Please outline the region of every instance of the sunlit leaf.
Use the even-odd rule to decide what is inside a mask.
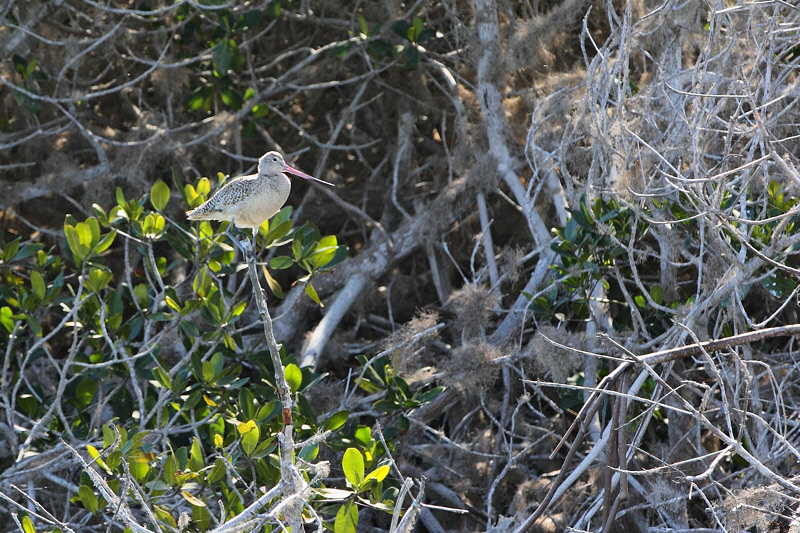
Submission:
[[[170,198],[170,191],[169,186],[159,178],[151,188],[150,197],[151,204],[155,210],[161,212],[166,206]]]
[[[358,513],[357,506],[351,500],[342,505],[337,513],[334,524],[334,533],[357,533]]]
[[[325,422],[323,427],[323,431],[334,431],[338,429],[343,426],[348,419],[350,412],[347,410],[343,410],[335,413]]]
[[[34,294],[39,297],[40,301],[44,299],[46,292],[46,285],[42,276],[40,272],[36,270],[32,270],[30,273],[31,283]]]
[[[305,287],[305,291],[308,296],[316,303],[321,307],[324,307],[324,305],[321,301],[316,291],[311,283],[307,283]]]
[[[343,455],[342,466],[345,476],[352,487],[359,487],[364,478],[364,459],[362,454],[357,448],[348,448]]]
[[[302,382],[302,372],[298,366],[294,364],[288,364],[285,369],[284,374],[288,384],[292,392],[295,392],[299,389]]]
[[[384,480],[390,471],[390,465],[384,465],[371,472],[365,477],[364,481],[367,481],[371,479],[375,479],[378,483]]]

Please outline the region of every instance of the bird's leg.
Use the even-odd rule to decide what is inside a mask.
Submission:
[[[242,253],[246,258],[246,249],[240,241],[235,237],[231,231],[231,229],[234,225],[234,221],[232,218],[229,224],[225,231],[226,235],[231,239],[236,246]]]

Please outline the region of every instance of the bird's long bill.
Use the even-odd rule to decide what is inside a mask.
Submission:
[[[302,178],[312,181],[331,186],[335,186],[334,184],[324,181],[309,175],[288,165],[284,165],[283,172],[287,172]]]

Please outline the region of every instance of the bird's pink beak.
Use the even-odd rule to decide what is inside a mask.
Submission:
[[[283,172],[287,172],[302,178],[330,186],[335,186],[334,184],[318,179],[288,165],[284,165]]]

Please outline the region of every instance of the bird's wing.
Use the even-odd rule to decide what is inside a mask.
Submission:
[[[223,211],[225,207],[237,204],[253,194],[255,189],[255,183],[257,179],[257,175],[238,176],[226,182],[214,195],[207,203],[206,212]]]

